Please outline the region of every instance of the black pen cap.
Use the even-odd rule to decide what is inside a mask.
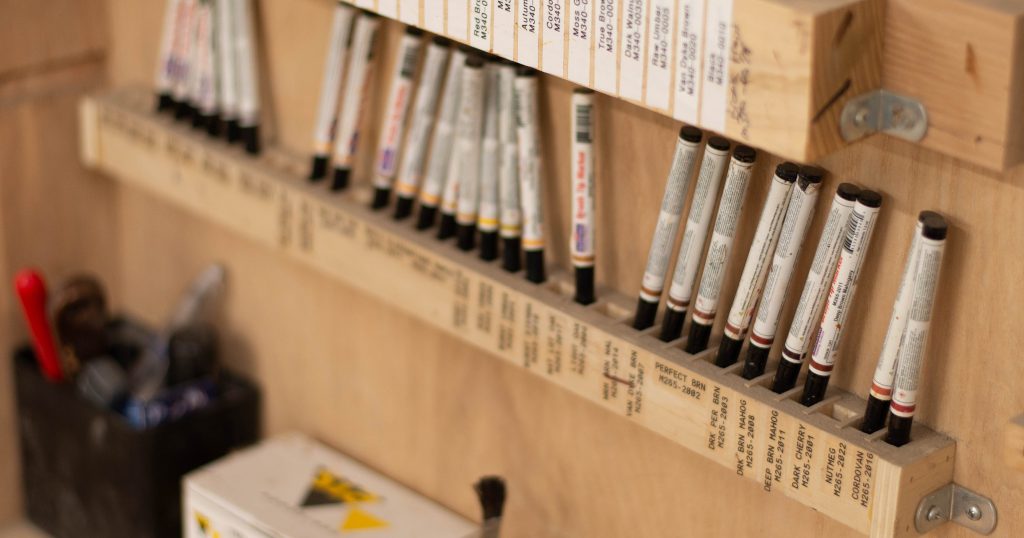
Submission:
[[[680,128],[679,134],[679,138],[690,143],[698,143],[702,140],[703,132],[699,129],[695,127],[685,125]],[[729,147],[726,144],[726,149]]]
[[[737,145],[733,153],[733,158],[742,163],[753,163],[756,159],[756,150],[746,145]]]
[[[465,67],[476,68],[482,68],[484,65],[484,61],[483,57],[477,54],[471,54],[466,57],[464,64]]]
[[[437,45],[446,47],[450,46],[451,42],[450,40],[442,36],[435,35],[432,39],[433,43]]]
[[[516,77],[534,77],[538,74],[536,70],[527,66],[519,65],[516,69]]]
[[[722,137],[716,136],[711,136],[708,141],[708,145],[713,148],[720,151],[727,151],[731,148],[731,143],[726,139]]]
[[[458,49],[459,51],[464,53],[468,55],[470,54],[474,54],[478,53],[477,49],[475,49],[467,45],[463,44],[459,44]]]
[[[414,26],[407,26],[405,32],[407,35],[416,36],[421,36],[424,34],[423,30]]]
[[[938,213],[926,210],[919,213],[919,220],[923,226],[922,234],[925,238],[935,240],[944,240],[948,232],[948,225],[946,220]]]
[[[862,190],[857,185],[850,183],[842,183],[837,188],[837,195],[841,198],[850,201],[856,200]]]
[[[573,90],[574,95],[575,94],[580,94],[584,95],[596,93],[592,89],[583,87],[578,87]]]
[[[820,183],[823,179],[826,172],[824,169],[816,166],[804,165],[799,168],[799,183],[801,188],[805,188],[807,185],[812,184]]]
[[[860,194],[858,195],[857,200],[860,204],[870,208],[879,208],[882,204],[882,195],[876,191],[870,190],[862,190]]]
[[[786,182],[792,182],[796,180],[799,172],[799,168],[796,164],[786,161],[776,166],[775,175]]]

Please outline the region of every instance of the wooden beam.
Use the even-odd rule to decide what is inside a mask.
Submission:
[[[929,119],[929,130],[920,145],[993,170],[1003,170],[1024,160],[1024,4],[1005,0],[937,0],[926,2],[911,0],[890,0],[887,5],[882,84],[886,89],[913,97],[925,105]]]
[[[658,434],[736,473],[737,484],[753,482],[768,493],[783,495],[863,533],[881,537],[914,537],[913,514],[920,496],[952,480],[955,443],[950,439],[918,425],[912,443],[897,449],[855,429],[865,402],[853,395],[833,389],[822,404],[806,409],[794,400],[799,389],[778,396],[765,388],[771,374],[748,382],[737,375],[738,367],[719,369],[711,363],[713,350],[693,356],[682,351],[683,342],[662,343],[649,332],[635,332],[627,323],[633,299],[606,291],[599,302],[586,308],[571,302],[571,284],[558,276],[539,286],[412,229],[411,225],[371,211],[356,195],[332,195],[304,180],[305,161],[270,150],[258,160],[152,112],[150,94],[131,90],[88,100],[82,104],[83,153],[92,165],[127,184],[154,194],[201,217],[317,269],[484,350],[490,356],[504,360]]]

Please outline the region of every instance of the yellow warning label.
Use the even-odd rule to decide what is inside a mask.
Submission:
[[[373,515],[358,508],[353,507],[349,512],[341,527],[341,531],[355,531],[377,529],[384,528],[388,526],[387,522],[380,519]]]
[[[209,536],[212,538],[220,538],[220,533],[217,531],[212,529],[208,517],[196,511],[194,514],[197,523],[204,536]]]
[[[379,497],[343,477],[336,475],[325,469],[320,469],[315,476],[301,506],[306,507],[326,504],[347,503],[362,503],[379,501]]]

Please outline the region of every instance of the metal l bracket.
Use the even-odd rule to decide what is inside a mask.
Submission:
[[[856,97],[848,101],[843,108],[840,119],[840,132],[845,141],[850,142],[876,132],[881,132],[911,141],[920,141],[927,132],[928,120],[926,109],[921,103],[912,98],[900,95],[884,90],[877,90]]]
[[[915,519],[916,530],[922,534],[926,533],[949,520],[982,535],[992,534],[997,524],[997,509],[991,500],[956,484],[951,483],[922,498],[917,508]]]

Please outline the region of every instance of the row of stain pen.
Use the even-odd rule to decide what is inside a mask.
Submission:
[[[713,363],[725,369],[739,361],[746,340],[746,353],[740,375],[748,380],[763,376],[787,300],[798,302],[770,388],[780,394],[793,390],[806,357],[811,356],[800,402],[809,407],[822,401],[838,358],[843,330],[850,312],[862,267],[883,202],[880,193],[842,182],[836,189],[800,296],[791,293],[795,267],[811,222],[825,171],[820,168],[784,162],[775,167],[727,318]],[[725,275],[757,152],[719,137],[710,137],[697,167],[703,133],[692,127],[681,128],[641,285],[633,327],[643,331],[654,326],[689,186],[693,175],[697,178],[666,300],[659,337],[668,343],[680,337],[689,310],[690,322],[684,349],[692,355],[706,350],[720,304]],[[871,434],[890,424],[884,440],[899,447],[909,442],[929,326],[948,226],[944,218],[934,211],[922,211],[919,216],[897,296],[870,391],[861,430]]]
[[[502,268],[514,273],[525,267],[526,279],[539,284],[545,280],[541,185],[541,142],[538,130],[538,77],[536,71],[407,27],[395,54],[374,161],[372,209],[389,208],[394,190],[394,219],[410,219],[418,203],[417,230],[435,229],[438,239],[456,238],[458,247],[488,260],[502,259]],[[841,338],[882,203],[882,195],[845,182],[837,186],[801,294],[793,293],[794,274],[826,171],[785,162],[775,167],[713,363],[722,368],[736,364],[747,341],[741,376],[750,380],[764,375],[787,301],[798,301],[770,389],[781,394],[794,389],[804,362],[810,363],[799,401],[808,407],[822,401],[839,354]],[[661,318],[660,339],[669,343],[682,337],[687,314],[691,318],[684,349],[694,355],[708,347],[739,222],[757,156],[755,149],[713,135],[706,140],[698,128],[683,126],[678,137],[641,285],[633,327],[643,331],[655,326],[678,233],[683,232]],[[898,447],[909,442],[932,310],[948,227],[944,217],[933,211],[920,212],[860,428],[871,434],[889,425],[885,440]],[[380,17],[339,2],[335,7],[316,121],[311,181],[322,182],[331,173],[331,190],[346,190],[359,141],[359,125],[370,94]],[[575,300],[584,305],[595,301],[593,93],[580,88],[571,96],[571,258],[576,277]],[[691,181],[696,181],[685,225],[680,225]],[[171,0],[170,4],[207,3],[203,0]],[[174,95],[175,103],[191,102]],[[208,0],[227,3],[245,0]]]
[[[257,48],[252,0],[166,0],[155,85],[158,98],[158,111],[170,111],[179,120],[192,122],[194,127],[205,130],[213,137],[225,136],[228,141],[241,143],[249,153],[258,154],[260,150],[260,102],[257,67]]]
[[[418,229],[432,229],[440,211],[439,240],[455,236],[460,250],[478,249],[482,259],[497,260],[501,237],[504,269],[519,271],[522,246],[528,280],[544,282],[544,241],[540,190],[541,172],[537,109],[538,78],[533,70],[436,38],[429,40],[417,29],[408,27],[396,52],[375,159],[373,209],[386,208],[396,190],[395,219],[408,219],[419,199]],[[737,228],[757,155],[756,150],[713,135],[705,143],[700,129],[686,126],[680,130],[640,290],[633,327],[642,331],[654,325],[690,184],[695,177],[696,183],[666,300],[659,337],[668,343],[681,337],[688,310],[691,318],[684,350],[695,354],[707,349]],[[806,356],[811,355],[800,403],[810,406],[822,401],[838,357],[840,341],[882,202],[881,194],[844,182],[836,190],[770,388],[780,394],[794,388]],[[783,162],[774,171],[714,362],[722,368],[736,363],[747,340],[742,376],[751,380],[764,374],[791,286],[794,270],[812,219],[825,170]],[[889,424],[886,441],[899,446],[909,441],[926,341],[947,229],[946,221],[937,212],[921,212],[860,428],[870,434]],[[340,3],[336,8],[316,126],[312,180],[322,179],[333,159],[335,189],[345,189],[359,137],[355,127],[370,88],[367,82],[379,18]],[[571,97],[571,214],[570,253],[576,276],[575,300],[583,305],[595,301],[593,94],[580,88]]]

